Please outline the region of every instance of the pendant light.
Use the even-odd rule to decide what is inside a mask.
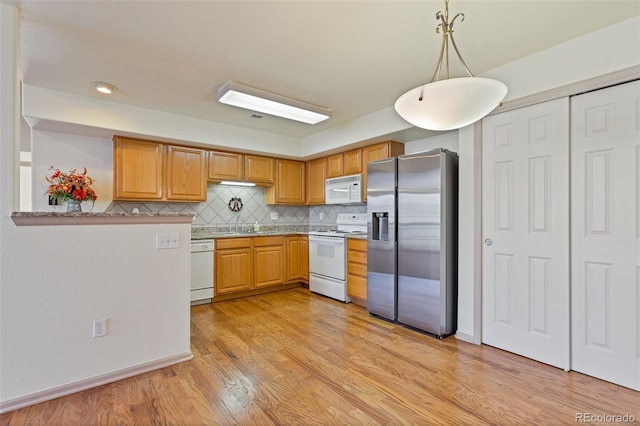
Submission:
[[[426,129],[439,131],[457,129],[471,124],[485,116],[498,106],[506,95],[507,89],[506,85],[496,80],[474,76],[467,66],[460,53],[453,37],[453,26],[459,15],[464,21],[464,13],[458,13],[449,22],[448,0],[445,0],[445,12],[439,11],[436,15],[436,19],[441,21],[436,28],[436,33],[442,32],[442,41],[437,64],[430,83],[415,88],[400,96],[394,106],[399,115],[414,126]],[[457,56],[467,73],[469,77],[450,78],[449,71],[449,42],[450,40]],[[446,74],[445,79],[439,80],[443,70]]]

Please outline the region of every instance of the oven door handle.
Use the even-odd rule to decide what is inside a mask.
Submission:
[[[325,239],[321,237],[323,239],[316,239],[312,237],[310,237],[309,241],[314,243],[316,244],[337,245],[344,245],[344,238],[330,239]]]

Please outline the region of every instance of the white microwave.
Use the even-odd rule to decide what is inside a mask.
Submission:
[[[363,203],[362,174],[359,174],[341,177],[326,179],[325,184],[325,204],[346,204]]]

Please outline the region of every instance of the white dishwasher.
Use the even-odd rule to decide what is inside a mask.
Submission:
[[[191,242],[191,306],[211,302],[214,295],[214,241],[210,239],[206,240],[195,240]]]

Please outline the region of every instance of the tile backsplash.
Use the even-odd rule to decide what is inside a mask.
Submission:
[[[264,187],[243,187],[214,184],[209,184],[207,190],[207,201],[203,203],[171,203],[114,201],[107,209],[108,212],[131,212],[135,207],[141,212],[186,212],[195,214],[193,225],[212,226],[235,226],[239,214],[247,225],[257,222],[261,225],[310,225],[331,226],[335,224],[339,213],[366,213],[366,204],[361,205],[283,206],[266,204]],[[234,197],[242,200],[243,208],[237,213],[232,211],[229,207],[229,202]],[[274,212],[278,214],[278,220],[272,220],[270,216]]]

